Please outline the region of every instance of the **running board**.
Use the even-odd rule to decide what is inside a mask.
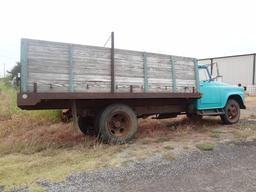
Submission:
[[[224,115],[225,114],[224,109],[208,109],[206,110],[201,110],[197,111],[197,114],[203,116],[209,116]]]

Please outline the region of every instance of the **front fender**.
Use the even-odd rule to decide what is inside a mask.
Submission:
[[[239,104],[241,109],[246,109],[245,102],[244,94],[242,91],[242,93],[239,91],[235,91],[233,92],[229,92],[224,95],[221,103],[221,108],[224,108],[226,105],[229,99],[233,99],[237,101]]]

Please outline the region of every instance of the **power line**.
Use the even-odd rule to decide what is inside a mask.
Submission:
[[[3,57],[11,59],[15,59],[17,58],[7,56],[2,54],[0,54],[1,57]]]
[[[108,43],[111,38],[111,35],[110,35],[104,45],[104,47],[105,47],[107,43]]]
[[[7,57],[0,55],[0,66],[2,64],[6,65],[4,64],[6,63],[10,65],[13,65],[17,63],[18,62],[20,61],[18,59],[10,58],[12,57]]]

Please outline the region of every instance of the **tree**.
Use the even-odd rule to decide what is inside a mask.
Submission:
[[[20,83],[20,75],[19,75],[21,71],[21,67],[20,62],[16,62],[16,65],[10,70],[12,71],[7,71],[8,75],[7,79],[9,79],[12,85],[16,87],[19,87]]]
[[[16,77],[17,79],[18,77],[19,72],[20,74],[21,68],[20,62],[17,62],[15,66],[10,70],[12,71],[8,71],[6,72],[10,75],[10,79],[12,79]]]

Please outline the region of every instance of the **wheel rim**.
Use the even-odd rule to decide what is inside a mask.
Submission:
[[[113,114],[112,114],[110,118],[109,119],[108,124],[107,122],[109,132],[113,135],[117,137],[122,137],[126,135],[128,135],[127,134],[131,128],[131,121],[129,115],[123,112],[117,112]]]
[[[237,118],[238,114],[238,110],[236,105],[232,104],[231,103],[227,109],[228,118],[231,120],[233,120]]]

